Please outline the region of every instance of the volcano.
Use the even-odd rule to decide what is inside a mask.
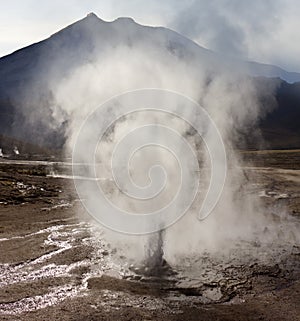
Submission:
[[[78,67],[88,63],[92,63],[100,54],[110,55],[115,49],[123,46],[133,48],[147,48],[152,51],[156,51],[165,56],[170,55],[176,57],[179,61],[193,66],[194,70],[201,72],[205,65],[208,81],[218,74],[234,71],[255,78],[264,78],[263,82],[279,82],[276,97],[278,107],[259,122],[259,126],[267,143],[267,148],[300,148],[300,98],[299,89],[300,73],[286,71],[278,67],[254,62],[236,60],[204,48],[187,38],[169,29],[161,27],[151,27],[140,25],[130,18],[119,18],[111,22],[103,21],[93,13],[89,13],[85,18],[70,25],[42,41],[19,50],[0,59],[0,133],[1,137],[0,144],[5,146],[4,137],[11,137],[41,146],[61,149],[64,143],[67,124],[67,120],[62,120],[60,124],[54,128],[50,125],[53,118],[53,108],[55,101],[47,80],[50,74],[52,81],[59,81],[73,72]],[[25,109],[24,105],[32,95],[36,98]],[[260,144],[252,141],[251,148],[259,148]],[[34,109],[33,116],[27,114],[30,108]]]

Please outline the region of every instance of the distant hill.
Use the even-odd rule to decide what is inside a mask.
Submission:
[[[277,91],[276,96],[278,107],[273,110],[273,111],[260,121],[259,126],[262,132],[264,138],[267,143],[266,147],[275,149],[290,148],[300,148],[300,82],[292,84],[289,84],[285,82],[281,82],[281,84]]]

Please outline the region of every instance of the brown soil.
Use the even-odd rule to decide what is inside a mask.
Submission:
[[[46,177],[48,169],[43,165],[27,165],[13,164],[9,163],[0,163],[0,320],[71,320],[75,321],[92,320],[231,320],[239,321],[251,320],[293,321],[300,320],[300,246],[295,243],[293,252],[284,254],[278,264],[259,264],[229,265],[222,270],[223,278],[216,283],[211,282],[200,286],[179,287],[176,282],[176,276],[168,279],[127,275],[123,277],[110,273],[109,259],[115,251],[105,244],[96,244],[91,241],[90,224],[79,219],[75,213],[82,211],[80,204],[77,200],[71,180]],[[261,199],[267,206],[274,205],[288,208],[290,217],[300,221],[300,172],[299,151],[285,152],[245,153],[249,165],[264,166],[272,169],[248,169],[245,174],[251,181],[261,183],[267,194]],[[283,193],[288,194],[287,198],[274,197]],[[210,295],[216,299],[209,300]],[[99,268],[99,273],[94,272]]]

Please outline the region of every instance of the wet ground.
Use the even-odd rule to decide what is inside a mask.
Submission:
[[[251,242],[239,241],[231,250],[212,254],[208,252],[187,258],[170,267],[167,262],[162,262],[160,273],[155,276],[148,275],[143,270],[132,267],[130,262],[104,239],[101,228],[78,216],[83,211],[74,191],[72,180],[68,179],[69,170],[68,164],[54,163],[35,163],[1,161],[0,169],[0,320],[7,320],[284,320],[300,320],[300,246],[299,242],[300,222],[300,152],[245,153],[245,175],[252,187],[251,193],[258,195],[267,208],[273,208],[270,213],[282,228],[278,233],[290,233],[289,237],[278,243],[264,243],[259,240]],[[288,229],[288,224],[294,228]]]

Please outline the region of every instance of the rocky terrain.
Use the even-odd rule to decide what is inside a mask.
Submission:
[[[171,266],[164,262],[159,276],[152,276],[135,267],[103,238],[101,227],[95,224],[86,216],[76,195],[71,179],[53,175],[53,171],[64,173],[68,171],[68,163],[11,160],[3,159],[0,164],[0,320],[185,320],[300,320],[300,245],[297,240],[298,235],[289,235],[289,242],[265,245],[258,240],[250,244],[241,242],[227,254],[221,252],[215,255],[207,253],[188,258],[176,266]],[[281,232],[289,231],[286,227],[292,223],[294,234],[300,231],[300,151],[288,151],[243,152],[245,174],[252,184],[252,193],[256,193],[268,208],[272,208],[274,219],[282,228]],[[254,251],[259,254],[254,261],[249,254]]]

